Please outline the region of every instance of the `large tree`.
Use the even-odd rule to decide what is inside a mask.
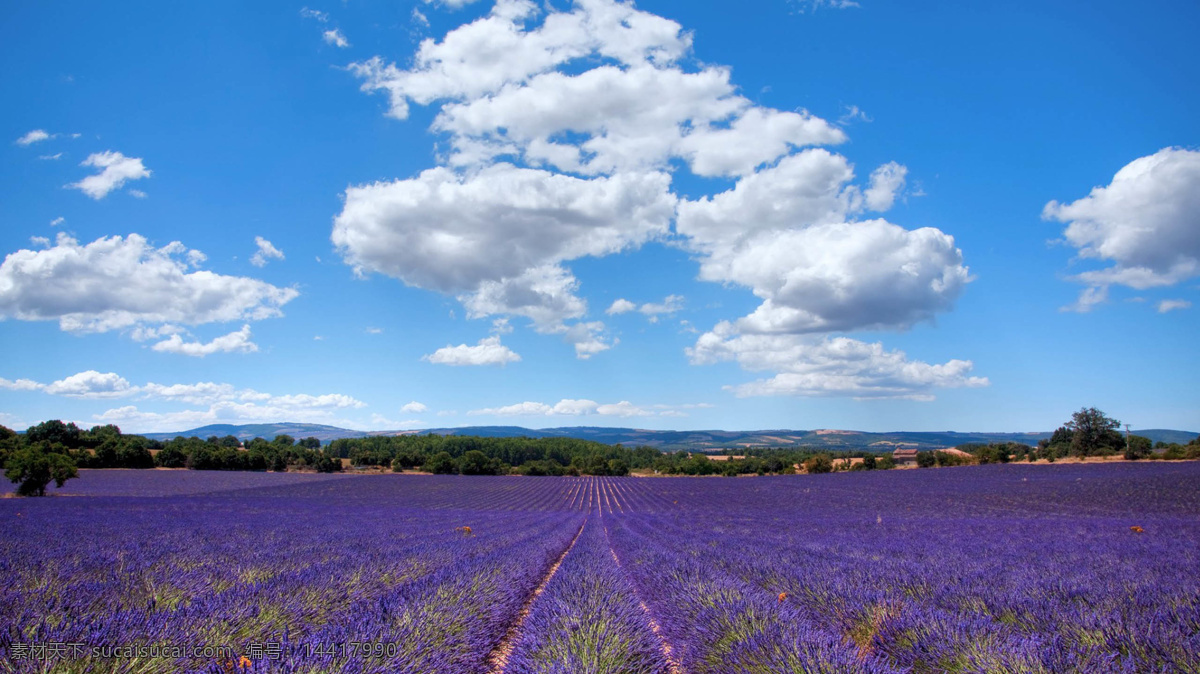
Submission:
[[[1118,431],[1120,422],[1107,416],[1097,408],[1081,408],[1072,415],[1072,420],[1066,424],[1066,428],[1072,432],[1071,449],[1076,456],[1087,456],[1094,455],[1105,449],[1118,450],[1125,446],[1124,438]]]
[[[5,476],[13,482],[19,483],[17,494],[24,496],[44,496],[48,482],[54,481],[57,487],[62,487],[66,480],[77,477],[77,470],[73,461],[64,454],[45,451],[41,446],[35,445],[23,448],[12,455],[5,465]]]

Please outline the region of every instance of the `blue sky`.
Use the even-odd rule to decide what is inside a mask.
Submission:
[[[764,0],[748,11],[721,4],[654,0],[345,2],[322,3],[37,3],[5,9],[0,80],[10,104],[0,110],[0,253],[0,423],[17,429],[53,417],[138,431],[177,431],[209,423],[309,421],[371,430],[480,425],[1004,431],[1051,430],[1081,406],[1096,406],[1137,428],[1200,429],[1196,339],[1200,281],[1200,52],[1193,37],[1200,6],[1181,0],[1131,7],[1118,2],[906,3]]]

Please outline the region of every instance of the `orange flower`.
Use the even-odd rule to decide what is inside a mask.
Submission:
[[[243,655],[239,659],[238,664],[239,668],[247,668],[252,667],[252,661],[247,657]]]
[[[1131,526],[1130,529],[1135,533],[1143,533],[1144,531],[1143,527],[1137,526]]]
[[[781,602],[785,601],[789,595],[785,592],[781,592],[778,596],[778,601]]]

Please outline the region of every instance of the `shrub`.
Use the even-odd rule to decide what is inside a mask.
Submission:
[[[831,456],[827,454],[819,454],[804,462],[805,471],[810,474],[825,473],[829,473],[833,471],[833,464]]]

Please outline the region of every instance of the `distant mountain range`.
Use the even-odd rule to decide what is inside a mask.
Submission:
[[[1015,442],[1036,444],[1038,440],[1050,437],[1050,432],[1011,433],[953,432],[897,432],[875,433],[841,430],[786,430],[724,431],[719,430],[675,431],[581,426],[543,429],[531,429],[514,426],[482,426],[394,431],[357,431],[326,425],[299,423],[275,423],[240,425],[215,424],[176,433],[146,433],[146,437],[165,440],[179,436],[203,438],[230,435],[246,441],[255,437],[270,439],[282,433],[296,438],[315,437],[326,443],[335,439],[387,435],[437,434],[444,435],[470,435],[490,437],[568,437],[629,446],[650,446],[665,450],[707,451],[759,447],[814,447],[851,450],[866,449],[888,450],[900,446],[923,449],[952,447],[966,443]],[[1131,431],[1155,441],[1186,443],[1199,435],[1195,432],[1158,429]]]

